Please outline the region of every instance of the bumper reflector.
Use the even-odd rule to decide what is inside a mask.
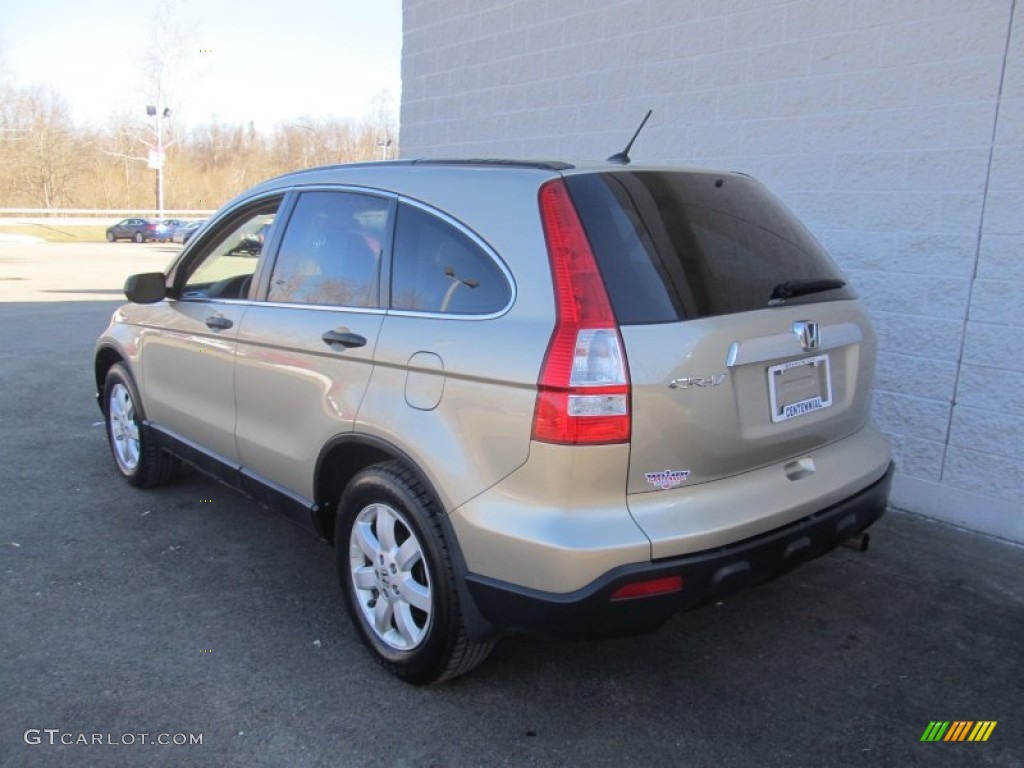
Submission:
[[[613,601],[662,595],[682,591],[684,583],[682,575],[675,575],[626,584],[615,591],[609,598]]]

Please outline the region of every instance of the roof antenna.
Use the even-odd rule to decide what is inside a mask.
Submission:
[[[607,162],[625,165],[630,164],[629,152],[635,141],[644,127],[646,123],[652,114],[653,110],[649,109],[632,138],[626,146],[624,150],[607,158]]]

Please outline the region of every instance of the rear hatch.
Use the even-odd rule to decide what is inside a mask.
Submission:
[[[758,182],[738,174],[625,169],[565,175],[566,183],[597,260],[623,337],[632,389],[632,427],[628,493],[642,493],[712,481],[796,457],[855,432],[868,421],[875,352],[874,334],[856,298],[827,254],[799,221]]]

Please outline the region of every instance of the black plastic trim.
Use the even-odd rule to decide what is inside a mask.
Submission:
[[[884,477],[844,501],[781,528],[726,546],[689,555],[617,567],[579,590],[566,594],[550,593],[526,588],[473,573],[465,576],[471,593],[482,615],[499,629],[533,632],[571,638],[595,638],[637,634],[656,629],[677,612],[688,610],[773,578],[803,563],[827,553],[845,540],[866,529],[884,514],[895,466],[891,463]],[[612,601],[611,594],[627,583],[676,575],[684,577],[684,588],[678,593]]]
[[[192,441],[147,420],[143,422],[142,429],[164,450],[218,481],[267,508],[280,513],[325,541],[326,535],[319,522],[324,499],[313,501],[294,494],[263,477],[220,455],[207,450]],[[468,634],[475,639],[482,640],[492,637],[497,633],[493,624],[486,619],[476,606],[465,579],[468,569],[456,535],[446,511],[442,509],[439,519],[445,534],[445,541],[455,573],[455,581]],[[439,499],[433,485],[407,454],[386,441],[368,435],[348,434],[335,437],[323,447],[316,463],[316,476],[319,480],[325,458],[333,448],[343,444],[357,444],[371,447],[408,467],[435,500]]]
[[[161,448],[216,480],[237,491],[265,507],[280,513],[300,526],[322,537],[317,525],[318,506],[311,501],[295,494],[225,458],[209,451],[183,437],[145,420],[142,426]]]

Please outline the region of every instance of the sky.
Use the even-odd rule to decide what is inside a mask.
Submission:
[[[231,124],[254,122],[261,129],[304,117],[370,118],[384,103],[396,125],[400,98],[401,0],[172,0],[175,18],[191,32],[183,38],[180,70],[185,84],[176,88],[172,118],[187,126],[206,123],[212,119]],[[144,116],[147,103],[141,66],[147,42],[153,39],[152,19],[160,0],[8,0],[0,16],[0,54],[8,74],[17,86],[52,86],[69,104],[76,124],[102,126],[117,112]]]

